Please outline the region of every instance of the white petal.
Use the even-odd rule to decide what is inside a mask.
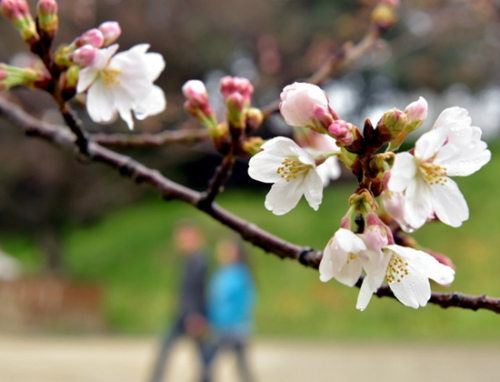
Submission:
[[[147,76],[150,81],[155,81],[159,76],[165,67],[165,61],[162,55],[158,53],[146,53],[145,57],[147,65]]]
[[[390,172],[390,178],[388,184],[388,188],[392,191],[399,192],[403,192],[408,186],[414,177],[417,171],[417,167],[414,156],[406,152],[396,154],[394,162]]]
[[[249,160],[249,164],[248,173],[250,177],[258,181],[266,183],[274,183],[282,179],[281,175],[276,172],[278,168],[283,165],[284,157],[278,156],[271,154],[266,151],[261,151],[255,155]]]
[[[117,51],[120,45],[116,44],[111,45],[111,46],[104,48],[98,50],[98,54],[97,57],[92,66],[93,67],[99,70],[101,70],[107,66],[111,58]]]
[[[341,169],[337,157],[331,157],[321,164],[322,165],[317,166],[316,170],[318,174],[321,178],[323,183],[323,187],[325,187],[329,184],[330,180],[334,180],[339,178],[341,174]]]
[[[312,169],[308,171],[304,181],[304,195],[309,204],[314,210],[318,210],[319,206],[322,202],[323,186],[323,182],[321,178],[315,170]]]
[[[305,151],[299,147],[292,139],[285,137],[276,137],[264,143],[261,147],[261,149],[270,153],[274,155],[283,157],[283,159],[291,155],[296,155],[297,151],[295,150],[299,149],[299,152]]]
[[[282,179],[274,184],[266,197],[265,203],[265,207],[276,215],[282,215],[287,213],[293,209],[298,203],[304,192],[304,181],[303,177],[298,177],[297,179],[293,179],[289,182]]]
[[[431,197],[433,210],[438,218],[444,223],[456,228],[461,225],[463,221],[467,220],[469,216],[469,212],[467,204],[456,183],[448,177],[446,182],[431,186]]]
[[[410,184],[405,192],[404,209],[404,217],[407,223],[414,229],[420,228],[433,214],[433,210],[431,200],[431,192],[429,184],[418,175]]]
[[[445,142],[447,138],[447,129],[435,129],[423,134],[417,141],[415,144],[415,155],[418,159],[422,160],[426,160],[432,157],[441,149]]]
[[[434,125],[433,129],[437,129],[446,126],[455,125],[455,126],[459,125],[463,125],[468,123],[470,126],[470,118],[466,109],[458,107],[453,107],[445,109],[441,112],[436,121]]]
[[[116,114],[116,109],[114,103],[113,96],[111,92],[102,81],[96,81],[89,89],[87,95],[87,110],[92,120],[97,123],[108,122],[112,121]]]
[[[367,273],[363,281],[358,297],[357,301],[356,308],[362,311],[366,308],[372,296],[378,289],[381,286],[385,276],[385,269],[375,273]],[[386,256],[388,263],[389,259],[389,256]]]
[[[154,84],[148,96],[132,107],[134,114],[137,119],[142,120],[149,116],[156,115],[164,111],[166,107],[166,99],[163,90],[159,87]]]
[[[93,67],[86,67],[79,72],[79,74],[77,86],[77,93],[80,93],[85,91],[96,79],[98,75],[98,70]]]

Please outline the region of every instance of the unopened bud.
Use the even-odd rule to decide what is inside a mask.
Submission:
[[[25,0],[2,0],[0,3],[0,8],[1,12],[5,18],[12,22],[14,27],[21,35],[24,41],[33,44],[39,40],[39,36],[36,30],[36,26],[30,12],[28,4]]]
[[[328,127],[328,131],[331,136],[336,139],[338,143],[347,146],[351,145],[353,143],[354,137],[352,130],[353,130],[353,125],[342,120],[337,120]]]
[[[251,138],[247,138],[243,144],[242,149],[245,155],[252,156],[259,152],[261,147],[264,142],[261,137],[249,137]]]
[[[37,13],[38,17],[37,20],[42,37],[50,43],[53,39],[58,28],[58,6],[56,0],[39,0],[37,7]]]
[[[419,97],[419,99],[409,104],[405,110],[405,112],[407,115],[407,124],[411,124],[415,122],[422,122],[427,117],[428,111],[428,106],[427,102],[423,97]]]
[[[223,95],[225,102],[229,96],[236,93],[241,95],[243,98],[245,107],[249,107],[251,104],[251,97],[253,93],[254,89],[252,85],[249,80],[245,78],[237,77],[226,76],[221,79],[220,84],[220,90]]]
[[[63,72],[60,77],[60,85],[63,98],[66,100],[73,98],[76,93],[76,90],[80,71],[80,67],[76,65],[72,65],[74,66],[69,67],[67,71]]]
[[[377,135],[380,144],[390,142],[400,134],[407,125],[407,117],[405,113],[397,109],[393,109],[383,114],[377,125]]]
[[[182,86],[182,91],[187,100],[184,105],[186,111],[206,126],[216,126],[217,124],[215,113],[209,103],[208,94],[205,85],[200,80],[189,80]]]
[[[242,94],[238,93],[231,93],[226,97],[225,102],[227,110],[227,118],[230,128],[235,128],[240,129],[245,127],[244,111],[245,105],[245,98]]]
[[[382,2],[376,6],[372,12],[371,17],[372,21],[382,30],[386,30],[393,26],[397,22],[397,18],[394,6]]]
[[[98,54],[98,49],[88,44],[87,44],[69,54],[69,59],[73,62],[83,67],[90,66],[93,64]]]
[[[103,23],[98,27],[98,28],[101,32],[104,38],[103,46],[107,46],[112,44],[117,41],[121,34],[121,28],[118,22],[112,21],[108,21]]]
[[[329,101],[327,95],[322,89],[315,85],[307,83],[294,83],[285,87],[280,95],[281,102],[279,107],[285,122],[291,126],[305,127],[312,128],[320,132],[325,132],[333,121],[338,119],[338,117],[329,106]]]
[[[96,48],[100,48],[103,46],[104,38],[103,34],[102,33],[99,29],[94,28],[94,29],[89,30],[76,39],[73,44],[77,47],[81,47],[88,44]]]
[[[264,118],[261,110],[257,108],[249,108],[246,112],[246,127],[247,133],[251,132],[258,128],[262,123]]]

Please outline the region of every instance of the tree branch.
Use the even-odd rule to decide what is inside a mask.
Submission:
[[[231,213],[215,203],[199,203],[204,198],[202,194],[169,180],[156,170],[148,168],[132,158],[115,152],[89,140],[88,148],[88,160],[104,163],[137,183],[144,183],[155,189],[164,200],[178,199],[197,208],[241,235],[243,239],[264,250],[280,257],[295,260],[308,267],[317,269],[322,256],[321,252],[306,247],[302,247],[286,241]],[[17,105],[0,97],[0,114],[24,131],[27,135],[39,137],[77,154],[79,150],[73,135],[66,126],[58,126],[42,122],[30,116]],[[484,296],[471,296],[458,293],[433,293],[429,302],[445,308],[450,307],[459,307],[464,309],[477,310],[481,309],[500,313],[500,299]],[[395,297],[386,284],[375,293],[378,297]],[[363,278],[361,277],[356,285],[360,286]]]

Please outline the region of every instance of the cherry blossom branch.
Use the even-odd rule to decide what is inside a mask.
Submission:
[[[205,195],[169,180],[158,171],[147,167],[130,157],[115,152],[91,140],[87,147],[89,160],[104,163],[139,184],[147,184],[157,191],[164,200],[180,200],[197,208],[241,235],[243,239],[264,250],[281,258],[288,258],[299,262],[305,266],[317,269],[322,256],[322,252],[306,247],[302,247],[286,241],[231,213],[215,203],[203,203]],[[66,126],[58,126],[39,121],[22,110],[19,106],[0,97],[0,113],[13,124],[19,127],[29,136],[34,136],[44,139],[65,149],[78,153],[79,149],[73,135]],[[489,310],[500,314],[500,299],[484,296],[471,296],[458,293],[433,293],[429,302],[445,308],[452,307],[474,310]],[[386,284],[379,288],[375,294],[380,297],[395,297]],[[361,276],[356,285],[360,286],[363,278]]]
[[[153,146],[158,147],[163,145],[177,143],[175,144],[191,145],[208,140],[209,136],[208,130],[204,129],[196,129],[188,128],[193,124],[187,123],[180,126],[178,130],[166,130],[159,133],[147,134],[149,133],[129,134],[122,134],[118,133],[114,134],[106,134],[102,133],[92,134],[90,137],[92,141],[106,146],[123,147],[149,147]]]
[[[217,168],[215,173],[209,184],[209,188],[203,195],[199,203],[206,205],[211,205],[217,196],[222,190],[223,185],[225,184],[231,175],[236,159],[232,152],[231,152],[224,157],[220,166]]]

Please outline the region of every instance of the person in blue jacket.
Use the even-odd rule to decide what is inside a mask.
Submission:
[[[221,239],[216,246],[216,258],[220,265],[209,280],[207,300],[207,317],[213,340],[213,345],[207,356],[208,363],[213,364],[213,359],[220,350],[225,349],[231,350],[235,353],[240,376],[242,381],[247,382],[254,381],[247,361],[246,352],[248,340],[253,328],[253,313],[256,297],[255,288],[253,278],[246,261],[243,249],[239,242],[229,239]]]

